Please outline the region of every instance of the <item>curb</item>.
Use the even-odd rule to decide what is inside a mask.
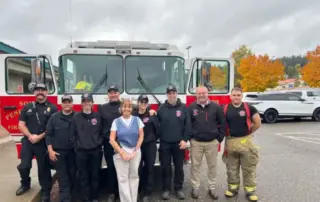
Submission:
[[[9,134],[8,136],[0,137],[0,145],[3,144],[7,143],[14,140],[13,139]]]
[[[41,198],[41,194],[40,190],[34,195],[36,196],[31,197],[33,198],[28,201],[29,202],[39,202]],[[56,182],[57,178],[57,176],[55,172],[54,175],[52,177],[52,185]]]

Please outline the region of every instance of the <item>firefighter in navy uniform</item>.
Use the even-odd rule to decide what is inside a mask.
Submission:
[[[16,167],[19,171],[21,179],[21,187],[17,190],[16,195],[21,195],[30,189],[31,178],[30,177],[30,168],[31,170],[33,156],[35,156],[37,161],[38,169],[38,175],[39,183],[41,187],[41,202],[49,202],[50,198],[50,194],[52,185],[52,180],[50,168],[50,164],[47,151],[45,140],[45,128],[48,121],[50,117],[53,113],[57,112],[57,107],[51,103],[47,101],[47,94],[48,94],[46,85],[38,83],[34,88],[34,94],[36,97],[36,101],[30,103],[24,106],[24,107],[21,111],[19,119],[19,129],[24,136],[21,141],[22,145],[21,154],[21,163]]]
[[[101,164],[102,156],[102,147],[103,141],[102,124],[101,120],[100,115],[92,110],[93,104],[93,98],[91,94],[86,93],[81,96],[82,111],[74,115],[71,125],[71,143],[73,144],[76,151],[76,163],[80,178],[81,192],[84,202],[98,202],[99,181],[100,175]]]
[[[57,174],[59,185],[59,197],[61,202],[71,202],[71,195],[75,181],[76,170],[75,161],[75,154],[73,146],[70,141],[71,129],[71,122],[74,115],[73,106],[73,99],[71,95],[64,95],[61,100],[62,104],[62,110],[52,115],[48,122],[46,129],[46,141],[48,149],[50,160],[54,163]]]
[[[149,100],[146,94],[141,94],[138,98],[138,107],[133,113],[134,116],[138,116],[145,125],[144,130],[144,140],[141,146],[142,157],[140,167],[140,183],[139,187],[143,190],[143,194],[142,201],[143,202],[151,201],[151,196],[154,186],[154,166],[156,157],[157,149],[157,145],[156,145],[160,130],[159,125],[159,121],[157,116],[151,116],[149,110],[148,104]]]
[[[173,157],[174,168],[175,166],[174,179],[174,187],[178,199],[182,200],[186,197],[182,190],[184,181],[184,172],[183,168],[184,156],[184,151],[186,147],[187,143],[191,136],[192,132],[190,115],[185,104],[177,97],[177,88],[171,85],[167,89],[167,95],[168,99],[159,108],[157,114],[160,124],[160,148],[159,150],[160,160],[163,176],[163,188],[162,199],[167,201],[170,197],[171,184],[172,176],[172,169],[171,160]]]
[[[117,176],[113,160],[114,150],[110,143],[109,142],[110,131],[112,123],[115,119],[121,116],[120,110],[120,95],[118,87],[114,85],[111,85],[108,89],[108,96],[109,102],[102,105],[99,105],[98,110],[99,113],[101,117],[103,126],[104,144],[103,143],[104,149],[104,154],[105,160],[107,164],[108,170],[108,180],[107,178],[109,196],[108,197],[108,202],[115,202],[118,194],[118,187]]]

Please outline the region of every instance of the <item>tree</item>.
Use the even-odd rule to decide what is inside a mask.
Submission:
[[[234,82],[235,86],[239,86],[241,78],[241,74],[239,74],[238,68],[239,68],[242,58],[245,58],[249,56],[253,55],[253,54],[250,48],[249,48],[245,45],[241,45],[238,49],[234,50],[232,54],[232,58],[234,59],[235,65],[235,75]]]
[[[224,71],[222,71],[228,68],[225,68],[222,70],[219,68],[215,66],[211,66],[210,71],[210,83],[211,83],[213,88],[216,89],[224,89],[226,84],[227,84],[226,81],[227,77]]]
[[[300,69],[300,73],[302,76],[302,80],[306,82],[310,87],[320,87],[320,45],[318,45],[314,51],[312,51],[308,52],[306,57],[308,61],[306,65],[302,68]]]
[[[238,69],[239,72],[243,78],[241,81],[241,85],[244,91],[249,92],[247,91],[258,92],[262,92],[269,88],[273,88],[278,85],[278,81],[284,79],[284,67],[280,60],[276,60],[274,61],[270,60],[268,55],[261,55],[257,56],[253,55],[242,59],[240,65]]]

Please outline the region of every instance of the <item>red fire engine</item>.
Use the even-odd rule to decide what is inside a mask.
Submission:
[[[234,83],[234,71],[233,60],[228,58],[196,57],[185,61],[183,52],[174,45],[135,41],[98,41],[96,42],[75,42],[60,50],[58,67],[54,66],[49,55],[13,54],[0,54],[0,78],[3,82],[0,86],[0,124],[9,132],[16,142],[19,157],[21,145],[20,141],[23,136],[18,129],[18,119],[20,111],[25,104],[35,99],[30,89],[32,82],[38,77],[48,86],[49,92],[48,100],[59,106],[61,97],[65,92],[73,95],[76,112],[80,110],[80,96],[83,90],[79,88],[79,82],[88,89],[94,92],[95,105],[107,102],[107,85],[116,84],[120,89],[121,97],[129,97],[136,100],[140,93],[148,93],[152,110],[157,108],[159,103],[164,102],[166,98],[165,89],[169,84],[174,84],[178,90],[178,97],[188,105],[195,100],[195,87],[201,83],[207,85],[210,89],[209,95],[210,99],[223,105],[230,101],[229,95]],[[187,149],[185,157],[188,161],[189,154]]]

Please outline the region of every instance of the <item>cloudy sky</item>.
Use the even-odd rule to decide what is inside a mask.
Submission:
[[[302,54],[307,50],[314,49],[320,42],[320,0],[258,0],[182,0],[71,0],[71,29],[69,18],[70,14],[69,0],[0,0],[0,40],[29,53],[47,53],[53,56],[54,61],[57,60],[59,49],[64,47],[69,43],[71,34],[74,40],[148,40],[158,42],[168,42],[176,44],[184,51],[187,46],[191,44],[190,56],[206,56],[229,57],[232,51],[242,44],[247,44],[256,53],[267,53],[271,56],[280,56],[298,54]]]

